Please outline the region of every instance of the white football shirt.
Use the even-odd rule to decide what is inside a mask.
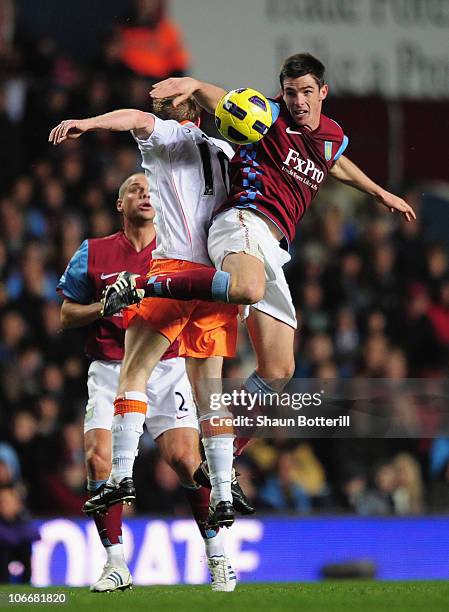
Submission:
[[[156,247],[152,254],[152,259],[180,259],[212,266],[207,250],[207,234],[215,211],[225,201],[229,189],[228,160],[234,153],[232,148],[228,143],[209,137],[192,123],[181,124],[173,120],[162,120],[156,117],[153,134],[145,141],[134,136],[142,155],[142,164],[149,181],[151,203],[155,210]]]

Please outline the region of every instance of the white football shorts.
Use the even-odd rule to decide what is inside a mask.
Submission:
[[[178,357],[160,361],[155,368],[147,384],[148,407],[145,424],[150,434],[154,440],[167,430],[183,427],[188,427],[198,430],[198,423],[195,404],[185,368],[185,359]],[[87,384],[88,388],[88,402],[86,408],[84,426],[84,432],[97,428],[111,430],[114,409],[113,404],[118,386],[121,362],[112,362],[96,360],[89,367]]]
[[[271,232],[266,222],[258,215],[246,209],[231,208],[219,214],[214,220],[210,228],[208,238],[208,250],[211,260],[216,268],[220,270],[224,259],[228,254],[242,252],[256,257],[264,263],[266,275],[266,287],[263,300],[251,306],[259,311],[264,312],[296,329],[297,325],[296,313],[284,272],[283,267],[291,258],[288,252],[280,247],[279,243]]]

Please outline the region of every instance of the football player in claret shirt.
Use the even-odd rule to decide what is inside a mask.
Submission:
[[[116,280],[120,271],[126,269],[136,274],[146,274],[155,245],[154,210],[150,203],[147,179],[142,172],[127,178],[118,191],[117,210],[123,214],[124,229],[107,237],[85,240],[73,256],[59,282],[58,287],[64,298],[61,310],[61,320],[64,328],[88,326],[86,352],[92,360],[88,375],[88,402],[86,407],[84,431],[89,493],[95,496],[104,486],[111,470],[111,429],[113,425],[113,407],[124,350],[125,332],[122,311],[109,316],[103,316],[102,294],[105,288]],[[198,426],[196,411],[185,368],[185,360],[177,355],[179,347],[177,342],[170,347],[154,370],[147,385],[148,409],[145,422],[163,457],[178,475],[204,540],[214,590],[229,590],[229,585],[234,586],[233,571],[222,572],[221,565],[230,566],[223,549],[221,533],[217,530],[206,529],[204,525],[207,518],[210,491],[193,483],[192,475],[200,460]],[[107,560],[100,578],[90,589],[99,592],[127,588],[133,583],[124,558],[121,533],[122,503],[110,507],[107,515],[98,513],[93,515],[99,535],[107,554]]]
[[[294,372],[294,335],[297,324],[295,310],[282,267],[291,259],[287,247],[293,239],[297,225],[329,175],[370,195],[393,212],[400,212],[410,222],[415,216],[413,210],[405,201],[377,185],[344,155],[348,140],[340,125],[320,112],[329,89],[324,80],[325,65],[310,54],[304,53],[291,56],[285,60],[280,73],[281,96],[270,102],[274,121],[266,135],[257,143],[238,147],[229,167],[231,188],[229,196],[217,212],[208,233],[208,253],[216,269],[227,273],[228,287],[227,302],[251,305],[247,325],[257,356],[257,368],[244,384],[250,393],[271,393],[281,391]],[[186,77],[168,79],[155,85],[150,93],[153,99],[171,96],[175,106],[186,98],[192,95],[203,108],[212,113],[225,92],[222,88]],[[194,270],[150,279],[146,286],[146,295],[161,297],[171,296],[177,299],[194,299],[201,293],[202,299],[215,299],[212,289],[214,276],[210,275],[211,289],[207,298],[204,278],[196,279]],[[235,439],[235,450],[237,454],[248,440]]]

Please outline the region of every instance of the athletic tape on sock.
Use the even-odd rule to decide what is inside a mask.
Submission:
[[[113,434],[119,432],[134,432],[139,434],[143,433],[143,421],[130,422],[126,423],[118,423],[113,420],[112,426],[111,427],[111,431]],[[139,413],[128,413],[128,415],[132,414],[133,416]]]
[[[203,445],[205,448],[206,452],[210,450],[212,451],[219,450],[225,450],[229,449],[230,442],[229,441],[229,437],[225,436],[220,437],[216,436],[212,438],[207,438],[203,439]],[[209,464],[209,477],[210,475],[210,466]]]

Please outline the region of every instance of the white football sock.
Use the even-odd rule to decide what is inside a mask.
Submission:
[[[107,563],[115,567],[126,567],[126,562],[124,556],[123,544],[118,543],[110,546],[105,547],[107,555]]]
[[[225,553],[223,543],[222,531],[218,531],[218,533],[214,537],[210,538],[204,538],[206,553],[207,557],[209,558],[213,556],[223,556]]]
[[[109,484],[119,483],[124,477],[132,477],[134,461],[136,456],[140,437],[143,432],[143,426],[145,419],[145,414],[138,412],[129,412],[124,414],[114,415],[111,429],[112,435],[112,469],[111,474],[108,480]],[[131,400],[135,400],[147,403],[147,396],[139,392],[125,392],[125,398]]]
[[[233,436],[215,436],[208,438],[203,438],[203,443],[209,470],[209,475],[212,489],[211,498],[211,504],[214,508],[219,501],[228,501],[232,502],[232,496],[231,487],[233,460]]]

